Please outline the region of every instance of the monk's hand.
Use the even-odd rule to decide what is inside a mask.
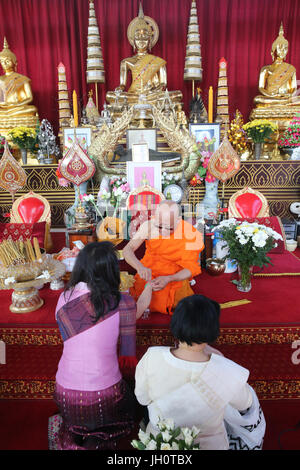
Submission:
[[[141,279],[142,279],[148,282],[149,281],[151,281],[152,277],[152,270],[149,268],[143,266],[137,270],[137,272]]]
[[[169,276],[159,276],[152,281],[152,287],[153,291],[158,291],[164,289],[166,286],[170,281]]]

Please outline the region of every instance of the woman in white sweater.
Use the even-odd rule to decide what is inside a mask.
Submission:
[[[149,421],[146,431],[156,435],[159,431],[156,425],[159,419],[174,419],[175,426],[200,428],[200,433],[196,440],[202,450],[225,450],[230,448],[261,449],[265,426],[265,421],[254,390],[247,383],[249,371],[211,349],[207,343],[213,343],[219,335],[219,323],[220,307],[218,303],[200,295],[194,295],[181,300],[175,310],[171,320],[171,332],[178,342],[178,347],[150,347],[137,365],[135,394],[140,404],[148,407]],[[245,425],[247,430],[245,435]]]

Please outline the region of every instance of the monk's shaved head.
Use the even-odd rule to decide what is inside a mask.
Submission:
[[[180,209],[177,203],[171,200],[164,200],[160,202],[157,208],[157,212],[162,213],[162,212],[173,213],[177,219],[180,215]]]
[[[177,203],[173,201],[169,200],[163,200],[157,207],[154,218],[156,227],[160,229],[169,231],[170,232],[174,231],[180,219],[180,209]]]

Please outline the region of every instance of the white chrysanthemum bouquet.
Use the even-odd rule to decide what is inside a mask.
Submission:
[[[283,240],[281,235],[269,227],[258,223],[240,222],[233,218],[223,221],[213,230],[220,234],[222,238],[227,244],[229,249],[228,258],[236,260],[239,266],[241,273],[241,282],[246,284],[246,275],[252,266],[257,266],[261,268],[271,263],[271,261],[267,254],[270,250],[276,246],[276,241]]]
[[[148,433],[141,430],[139,431],[138,436],[140,440],[133,440],[131,443],[133,447],[139,450],[173,450],[177,451],[184,450],[200,450],[199,444],[195,444],[194,441],[199,434],[200,430],[194,426],[191,429],[186,427],[182,428],[178,427],[176,429],[173,419],[160,419],[157,425],[160,431],[155,437],[152,433]]]

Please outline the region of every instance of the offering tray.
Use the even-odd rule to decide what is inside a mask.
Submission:
[[[42,262],[34,261],[36,262],[25,264],[40,264],[38,273],[35,278],[28,280],[16,280],[13,275],[13,268],[19,268],[19,266],[12,266],[8,268],[0,267],[0,290],[8,290],[13,289],[12,298],[12,303],[10,306],[10,311],[14,313],[28,313],[39,309],[44,304],[44,300],[40,298],[38,290],[44,284],[60,278],[65,274],[66,268],[64,264],[59,261],[54,259],[49,255],[42,255]],[[16,270],[16,276],[20,274],[22,278],[22,272]],[[6,277],[9,269],[10,276]],[[32,277],[33,269],[30,274]]]

